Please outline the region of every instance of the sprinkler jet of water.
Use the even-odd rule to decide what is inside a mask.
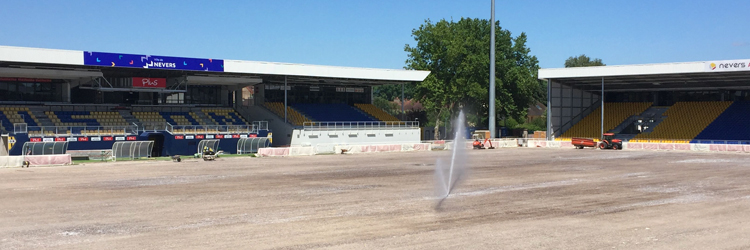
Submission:
[[[464,123],[465,117],[462,110],[455,122],[454,130],[455,129],[453,148],[451,154],[450,163],[448,166],[448,175],[446,180],[444,173],[443,161],[439,158],[436,163],[436,171],[435,175],[438,183],[441,184],[439,188],[443,189],[438,191],[440,200],[435,208],[439,208],[444,201],[448,197],[455,187],[457,183],[463,175],[463,171],[464,164],[463,157],[463,152],[465,149],[465,144],[463,136],[464,130]]]

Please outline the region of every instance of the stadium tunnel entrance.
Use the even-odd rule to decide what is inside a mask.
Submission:
[[[154,157],[158,157],[162,156],[162,153],[164,149],[164,135],[160,133],[147,133],[147,135],[146,135],[148,139],[149,140],[154,142],[153,145],[151,156]]]

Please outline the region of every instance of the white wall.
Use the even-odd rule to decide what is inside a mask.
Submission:
[[[293,126],[283,121],[283,117],[279,117],[270,111],[260,106],[249,106],[247,107],[241,107],[237,109],[244,117],[250,121],[268,121],[269,125],[269,129],[273,132],[273,138],[272,142],[273,146],[278,146],[289,145],[291,141],[292,132]]]
[[[410,128],[408,129],[389,129],[367,130],[317,130],[313,131],[301,129],[294,129],[292,135],[291,146],[315,146],[319,144],[348,144],[352,145],[367,144],[390,144],[413,143],[420,143],[420,128]]]

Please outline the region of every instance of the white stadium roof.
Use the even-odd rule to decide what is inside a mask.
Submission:
[[[304,77],[331,78],[358,80],[388,81],[399,82],[417,82],[422,81],[429,75],[429,71],[406,70],[400,69],[382,69],[313,65],[285,63],[252,61],[230,60],[224,59],[223,73],[258,75],[291,76]],[[84,51],[50,49],[6,46],[0,46],[0,62],[9,62],[33,64],[82,66],[92,66],[84,63]]]
[[[750,87],[750,58],[740,60],[724,60],[689,62],[650,64],[604,66],[561,68],[548,68],[539,70],[538,78],[542,80],[550,80],[565,85],[574,85],[578,88],[595,90],[600,88],[603,81],[607,89],[612,91],[672,89],[679,90],[721,88],[743,88]]]

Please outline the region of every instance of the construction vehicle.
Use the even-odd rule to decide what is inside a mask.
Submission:
[[[577,138],[573,137],[571,141],[572,145],[578,149],[582,149],[585,147],[596,147],[597,145],[597,141],[596,143],[593,139],[583,138]]]
[[[208,147],[204,147],[204,149],[202,155],[202,159],[205,161],[212,161],[216,159],[216,154],[212,148]]]
[[[471,144],[473,145],[473,149],[485,149],[485,144],[489,143],[489,147],[486,148],[489,149],[493,149],[495,148],[492,144],[490,136],[490,131],[488,130],[477,130],[472,133],[472,137],[475,141]]]
[[[604,133],[602,140],[598,143],[592,139],[584,138],[572,138],[571,144],[579,149],[583,149],[585,147],[597,147],[601,149],[613,149],[618,150],[622,149],[622,140],[618,139],[614,139],[614,133]]]
[[[622,140],[618,139],[614,139],[614,133],[605,133],[604,132],[602,141],[599,144],[599,148],[602,149],[610,149],[621,150],[622,148]]]

